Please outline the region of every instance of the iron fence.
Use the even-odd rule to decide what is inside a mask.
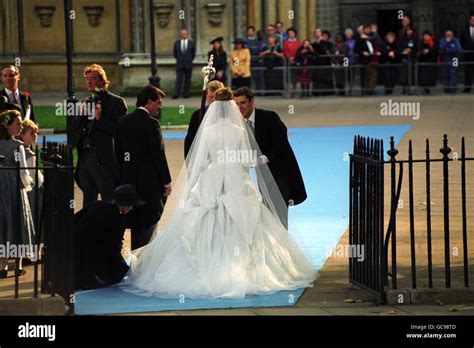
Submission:
[[[46,142],[43,137],[43,145],[40,152],[39,146],[35,147],[36,158],[42,161],[33,167],[20,167],[19,157],[15,155],[16,167],[10,167],[0,164],[0,171],[15,171],[16,180],[17,204],[20,204],[20,191],[22,183],[20,176],[21,171],[29,170],[34,176],[33,190],[34,194],[29,198],[29,203],[32,208],[35,231],[33,245],[36,254],[33,260],[33,297],[38,297],[39,292],[53,296],[58,294],[64,298],[70,313],[74,312],[73,295],[74,291],[73,276],[72,233],[74,207],[74,191],[72,151],[67,145],[50,142]],[[15,258],[14,298],[19,298],[20,280],[17,271],[19,267],[19,257]],[[39,179],[40,171],[44,174],[44,183],[42,187]],[[22,215],[22,210],[18,206],[17,213]],[[17,221],[21,221],[21,217],[17,217]]]
[[[467,188],[469,187],[466,174],[467,162],[474,160],[474,157],[467,157],[465,139],[461,138],[461,153],[453,155],[452,150],[448,145],[448,137],[444,134],[442,146],[439,150],[442,156],[438,158],[431,157],[430,140],[426,139],[425,158],[414,159],[412,140],[408,142],[408,159],[404,160],[396,158],[399,152],[395,147],[394,137],[391,137],[387,161],[383,157],[383,140],[355,136],[354,151],[350,158],[350,179],[349,236],[351,245],[363,244],[368,253],[362,263],[349,258],[349,278],[352,283],[359,285],[377,294],[381,302],[385,301],[386,290],[399,288],[399,276],[398,272],[400,264],[397,258],[399,241],[397,222],[403,183],[405,164],[408,168],[408,228],[410,289],[419,288],[420,266],[426,273],[428,288],[434,288],[433,265],[433,245],[432,198],[433,186],[432,181],[433,163],[440,163],[442,167],[441,176],[443,210],[442,241],[444,277],[440,283],[444,283],[444,287],[449,288],[453,285],[451,250],[453,216],[451,216],[450,202],[459,198],[450,196],[450,188],[454,185],[450,178],[453,174],[450,165],[453,161],[460,163],[460,192],[461,214],[462,272],[455,277],[463,287],[469,287],[469,245]],[[415,185],[414,181],[415,165],[424,165],[424,197],[426,204],[426,226],[417,230],[415,216]],[[384,165],[390,166],[390,198],[389,219],[385,231],[384,212]],[[426,237],[426,262],[421,261],[416,252],[419,238]]]

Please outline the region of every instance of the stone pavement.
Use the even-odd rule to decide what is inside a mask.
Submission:
[[[470,95],[443,96],[403,96],[391,97],[392,101],[409,102],[419,102],[421,113],[419,120],[407,117],[385,117],[380,115],[380,103],[388,101],[387,97],[338,97],[302,99],[256,98],[256,106],[276,111],[288,127],[311,127],[334,126],[407,124],[414,126],[398,146],[399,153],[398,158],[408,159],[408,140],[413,139],[414,158],[423,158],[425,151],[424,144],[427,137],[431,140],[433,157],[438,157],[443,133],[447,133],[454,151],[460,151],[460,136],[466,136],[466,149],[468,156],[474,157],[474,97]],[[180,311],[153,313],[138,313],[137,315],[338,315],[474,315],[474,302],[468,303],[461,300],[451,304],[436,303],[423,305],[404,304],[392,306],[378,305],[372,294],[348,283],[348,259],[330,257],[322,269],[320,278],[316,281],[314,287],[306,290],[294,307]],[[444,260],[442,238],[442,204],[441,173],[438,167],[433,165],[432,178],[432,188],[433,207],[432,212],[434,258],[432,263],[436,269],[435,280],[442,285],[442,267]],[[414,172],[415,187],[417,240],[416,246],[420,287],[424,286],[423,281],[426,272],[425,237],[424,227],[425,221],[423,201],[424,187],[424,168]],[[398,254],[400,285],[409,287],[410,267],[407,190],[405,187],[401,197],[406,202],[405,207],[399,210],[398,241]],[[460,218],[459,177],[456,173],[457,168],[453,168],[451,192],[453,198],[451,202],[452,245],[461,247],[459,229]],[[166,150],[172,176],[176,178],[183,162],[183,140],[166,140]],[[474,184],[467,187],[468,197],[468,228],[472,232],[474,221]],[[199,98],[172,100],[166,97],[164,105],[169,106],[183,105],[195,108],[199,106]],[[12,285],[11,280],[0,280],[0,298],[11,295]],[[474,240],[471,234],[469,242],[469,259],[474,261]],[[468,180],[474,177],[474,165],[467,165]],[[340,240],[340,244],[348,244],[348,235],[347,230]],[[462,263],[461,257],[452,257],[453,265],[458,266]],[[81,206],[81,193],[76,187],[77,207]],[[389,180],[385,180],[386,203],[388,202]],[[31,282],[32,271],[22,281]],[[470,261],[470,274],[474,274],[474,263]],[[50,100],[40,100],[35,104],[50,103]],[[129,245],[129,234],[127,230],[125,246]],[[166,223],[167,217],[163,216],[161,223]],[[135,103],[131,98],[126,102]],[[389,178],[388,171],[385,178]],[[471,284],[474,279],[471,275]]]

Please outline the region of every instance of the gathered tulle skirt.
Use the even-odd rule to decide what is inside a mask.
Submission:
[[[121,286],[124,290],[147,296],[203,298],[243,298],[247,295],[266,294],[284,290],[290,290],[311,286],[317,275],[312,263],[295,242],[281,222],[261,200],[252,180],[244,174],[233,182],[244,183],[236,187],[217,168],[207,168],[183,205],[178,206],[167,224],[161,231],[157,231],[154,237],[148,245],[133,252],[130,270]]]

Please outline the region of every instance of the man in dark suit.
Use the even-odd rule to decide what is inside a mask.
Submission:
[[[22,120],[27,120],[29,119],[36,122],[33,105],[31,98],[27,92],[23,92],[19,90],[20,71],[18,67],[14,65],[6,65],[1,68],[2,81],[4,88],[0,91],[0,95],[4,96],[8,98],[9,103],[16,104],[20,106],[20,111]]]
[[[186,29],[182,29],[180,33],[180,39],[174,43],[173,53],[176,60],[176,80],[175,91],[173,97],[173,99],[179,98],[181,94],[181,89],[183,82],[184,77],[183,96],[184,98],[188,98],[190,95],[190,90],[191,78],[193,66],[193,61],[195,57],[195,50],[196,52],[194,41],[188,39],[188,32]]]
[[[471,15],[469,19],[469,25],[461,34],[461,45],[464,51],[472,51],[470,52],[464,53],[464,62],[466,63],[465,68],[465,81],[464,83],[465,87],[463,93],[470,93],[472,85],[472,80],[474,73],[474,15]]]
[[[134,187],[130,185],[121,185],[115,191],[113,201],[97,201],[82,209],[74,215],[74,263],[75,289],[92,289],[119,283],[129,268],[121,254],[124,233],[126,228],[125,216],[143,203],[138,196]]]
[[[94,64],[84,69],[87,89],[92,95],[83,102],[84,109],[96,108],[92,114],[86,112],[81,116],[76,116],[73,122],[73,136],[77,138],[75,142],[78,152],[78,160],[75,175],[75,179],[79,187],[83,192],[83,207],[97,200],[99,192],[103,200],[111,200],[115,189],[118,183],[118,175],[116,168],[113,144],[113,138],[119,119],[127,113],[127,106],[124,99],[107,91],[109,82],[103,69],[100,65]]]
[[[378,44],[370,40],[371,30],[370,25],[363,25],[363,31],[355,43],[354,52],[359,55],[358,62],[361,66],[360,71],[361,89],[362,95],[374,95],[375,86],[377,81],[377,66],[378,58],[381,54]]]
[[[200,124],[200,109],[196,109],[191,116],[191,117],[187,133],[185,138],[184,145],[184,153],[186,158],[199,128]],[[219,81],[215,80],[208,83],[207,88],[206,95],[207,105],[204,111],[204,113],[206,112],[208,107],[215,99],[215,93],[219,88],[223,88],[224,84]]]
[[[304,182],[295,156],[288,139],[287,132],[287,128],[276,113],[272,111],[255,108],[253,93],[246,87],[241,87],[234,92],[234,100],[237,104],[243,116],[250,127],[254,129],[255,139],[263,155],[262,161],[268,164],[270,170],[287,205],[296,205],[302,203],[307,197]]]
[[[165,153],[164,143],[159,122],[155,117],[161,107],[165,93],[153,86],[149,85],[142,89],[137,98],[137,109],[120,120],[117,129],[115,140],[116,153],[119,166],[121,183],[133,185],[137,190],[139,196],[145,201],[145,205],[136,208],[132,214],[131,225],[132,250],[142,247],[148,243],[153,233],[155,225],[160,219],[163,209],[163,197],[169,196],[171,192],[171,178]]]

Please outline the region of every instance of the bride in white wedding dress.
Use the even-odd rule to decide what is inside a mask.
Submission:
[[[171,297],[183,296],[193,298],[243,298],[247,295],[264,294],[312,286],[317,274],[311,262],[288,233],[286,222],[287,207],[266,164],[262,163],[261,155],[251,130],[246,124],[237,106],[232,100],[232,92],[227,88],[216,91],[216,100],[208,108],[174,189],[175,200],[167,203],[165,211],[170,217],[166,224],[159,227],[150,243],[132,252],[131,267],[122,286],[124,290],[148,296]]]

